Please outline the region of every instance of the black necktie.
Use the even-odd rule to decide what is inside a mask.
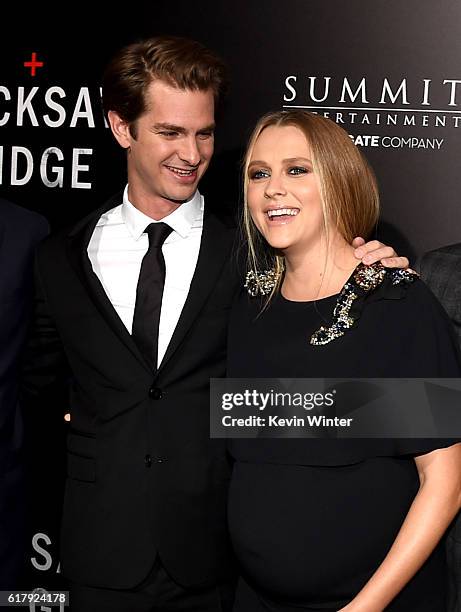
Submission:
[[[158,337],[160,314],[165,277],[165,263],[162,252],[162,246],[168,235],[172,232],[172,228],[161,222],[149,224],[145,230],[149,238],[149,247],[142,261],[137,287],[135,309],[132,330],[132,336],[138,347],[154,371],[157,371],[158,348]]]

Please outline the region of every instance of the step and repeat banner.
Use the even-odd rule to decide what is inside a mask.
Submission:
[[[366,155],[378,176],[382,199],[382,216],[377,235],[414,261],[418,255],[440,246],[461,241],[459,149],[461,125],[461,4],[456,1],[406,0],[357,0],[321,3],[304,0],[267,0],[263,2],[133,2],[119,10],[107,5],[105,18],[95,18],[91,4],[78,3],[57,9],[43,6],[17,7],[15,18],[10,19],[0,42],[2,61],[0,73],[0,196],[45,215],[54,230],[86,215],[125,184],[125,156],[111,135],[100,107],[100,80],[105,65],[117,48],[143,37],[167,33],[192,37],[217,51],[230,66],[231,89],[218,126],[215,157],[203,184],[203,191],[237,203],[240,197],[240,165],[243,148],[256,119],[268,110],[302,108],[327,116],[345,129]],[[64,468],[65,406],[47,406],[34,416],[43,433],[34,441],[33,515],[28,550],[29,586],[59,587],[58,529]]]

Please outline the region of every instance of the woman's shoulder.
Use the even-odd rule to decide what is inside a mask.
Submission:
[[[234,301],[232,309],[234,313],[245,313],[251,316],[255,313],[261,313],[266,310],[269,305],[273,303],[273,298],[277,296],[278,292],[276,288],[279,280],[279,275],[272,269],[261,272],[248,271],[245,276],[241,278],[240,288],[237,293]]]
[[[397,354],[394,356],[402,366],[402,372],[413,372],[412,376],[453,376],[458,377],[461,371],[460,353],[453,325],[443,307],[427,285],[416,275],[412,280],[401,285],[398,291],[388,282],[393,276],[389,273],[385,283],[374,295],[370,295],[369,306],[365,302],[362,315],[365,329],[372,330],[383,346],[392,346]]]
[[[259,318],[264,306],[264,300],[260,297],[252,297],[242,283],[240,288],[237,292],[232,303],[230,314],[230,320],[229,325],[232,330],[238,329],[245,329]]]
[[[379,303],[384,308],[393,309],[397,308],[402,312],[407,311],[414,316],[416,308],[422,315],[421,310],[428,314],[442,315],[445,319],[446,314],[443,308],[433,293],[416,272],[401,268],[385,268],[380,263],[369,266],[359,265],[343,287],[341,295],[349,296],[353,304],[352,309],[361,310],[370,304]]]
[[[449,323],[448,315],[436,296],[418,274],[401,269],[386,270],[385,277],[381,285],[371,292],[367,301],[371,304],[375,302],[381,302],[380,306],[384,309],[388,309],[393,311],[398,310],[402,319],[408,319],[412,320],[425,318],[431,320],[439,320]]]
[[[425,345],[433,347],[436,353],[442,344],[453,346],[454,333],[452,325],[445,311],[434,295],[416,273],[402,269],[388,269],[379,264],[367,267],[360,264],[345,284],[336,302],[332,322],[329,327],[322,327],[313,335],[313,343],[320,345],[327,344],[343,336],[355,336],[355,329],[364,342],[391,347],[394,352],[399,347],[405,347],[406,353],[412,347],[414,352],[424,349]]]

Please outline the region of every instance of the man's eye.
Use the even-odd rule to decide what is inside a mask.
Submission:
[[[172,131],[160,131],[159,134],[166,137],[174,137],[178,135],[178,132]]]
[[[256,180],[269,177],[269,173],[265,170],[260,170],[255,170],[250,172],[250,179],[255,180]]]
[[[288,173],[292,175],[299,175],[308,173],[308,169],[304,167],[300,166],[297,166],[289,168]]]
[[[214,133],[212,132],[202,132],[204,133],[199,133],[198,136],[200,139],[204,140],[212,138],[214,135]]]

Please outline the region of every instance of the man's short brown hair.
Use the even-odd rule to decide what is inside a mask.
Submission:
[[[108,65],[103,76],[102,90],[104,112],[115,111],[126,123],[133,124],[146,110],[145,93],[148,86],[156,79],[183,90],[212,90],[216,108],[223,95],[227,84],[226,67],[220,58],[213,52],[198,42],[190,39],[171,36],[159,36],[129,45],[120,50]]]

